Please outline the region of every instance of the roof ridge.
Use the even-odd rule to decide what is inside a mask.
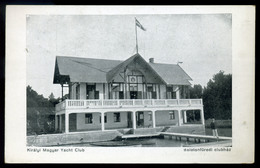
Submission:
[[[86,57],[88,58],[84,57],[78,57],[68,56],[64,56],[56,55],[56,57],[70,58],[83,59],[87,59],[100,60],[114,61],[121,61],[121,62],[125,60],[115,60],[111,59],[97,58],[92,58]]]
[[[147,62],[150,64],[157,64],[170,65],[176,65],[177,66],[179,64],[175,64],[165,63],[153,63]]]

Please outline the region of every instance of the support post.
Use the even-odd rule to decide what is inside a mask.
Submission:
[[[61,98],[63,102],[63,84],[61,84],[62,89],[62,93]]]
[[[127,77],[126,73],[127,67],[125,67],[124,72],[124,99],[127,99]]]
[[[133,129],[136,129],[136,111],[133,111]]]
[[[58,115],[55,115],[55,131],[57,131],[58,127]]]
[[[201,115],[201,119],[202,125],[205,125],[204,113],[203,106],[201,110],[200,109]]]
[[[176,99],[180,99],[180,94],[179,85],[177,88],[176,95]]]
[[[155,111],[152,111],[152,116],[153,128],[156,128],[156,122],[155,115]]]
[[[184,123],[187,123],[187,114],[186,113],[187,111],[186,110],[182,112],[185,112],[183,113]]]
[[[181,110],[178,110],[178,125],[181,126]]]
[[[69,133],[69,115],[65,110],[65,132],[66,134]]]
[[[105,113],[101,112],[101,130],[104,131],[105,129],[104,123],[105,125],[104,118],[104,114]]]
[[[63,114],[59,115],[59,131],[62,132],[62,115]]]

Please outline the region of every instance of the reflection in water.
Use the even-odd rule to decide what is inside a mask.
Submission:
[[[66,145],[66,147],[105,147],[107,144],[107,147],[147,147],[181,147],[184,145],[194,144],[194,142],[190,141],[188,142],[184,140],[182,141],[178,141],[174,139],[152,138],[141,138],[137,139],[131,139],[120,141],[113,141],[97,143],[76,144],[70,145]]]

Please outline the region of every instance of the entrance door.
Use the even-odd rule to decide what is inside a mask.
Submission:
[[[132,128],[132,113],[131,112],[127,112],[127,120],[128,128]]]
[[[137,112],[137,126],[142,127],[144,126],[144,112]]]
[[[87,92],[86,99],[99,99],[99,91],[96,91],[96,85],[87,85],[86,88]]]
[[[136,91],[130,91],[130,99],[137,99],[138,95],[138,92]]]

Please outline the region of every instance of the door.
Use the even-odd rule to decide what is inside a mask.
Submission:
[[[86,94],[86,99],[99,99],[99,91],[96,91],[96,85],[86,85],[87,95]]]
[[[119,99],[124,99],[124,92],[123,91],[119,91]]]
[[[144,126],[144,112],[137,112],[137,126],[142,127]]]
[[[136,91],[130,91],[130,99],[137,99],[138,95],[138,92]]]
[[[132,113],[131,112],[127,112],[127,120],[128,128],[132,128]]]

